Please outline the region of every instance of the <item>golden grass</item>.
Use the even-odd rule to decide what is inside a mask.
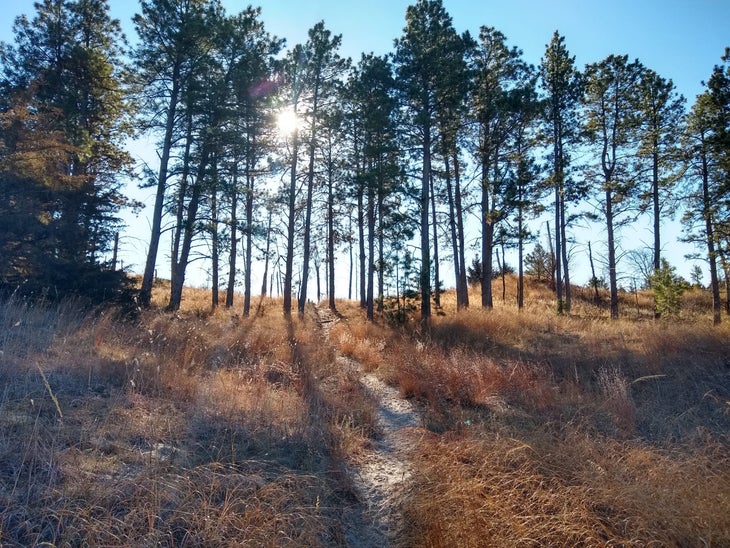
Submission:
[[[401,328],[388,330],[384,323],[364,324],[358,307],[343,309],[348,320],[339,324],[341,348],[355,357],[365,348],[383,348],[374,362],[378,375],[418,403],[430,433],[423,436],[412,463],[418,472],[403,502],[404,526],[398,546],[483,546],[724,545],[730,543],[730,519],[725,511],[730,497],[730,374],[730,333],[728,322],[713,328],[706,308],[688,307],[679,317],[653,320],[653,303],[646,293],[639,293],[639,310],[630,307],[635,295],[624,295],[624,312],[618,321],[609,320],[607,309],[594,307],[590,301],[576,300],[570,315],[556,316],[553,297],[544,286],[530,285],[525,310],[518,312],[515,304],[496,300],[493,310],[484,311],[478,305],[457,314],[452,293],[442,295],[442,313],[433,316],[430,332],[415,328],[416,322],[405,322]],[[704,296],[689,294],[695,302]]]
[[[134,322],[122,320],[111,311],[88,316],[66,308],[41,309],[10,302],[0,305],[0,320],[17,329],[1,339],[0,370],[4,383],[0,406],[0,545],[185,545],[316,546],[342,537],[337,508],[350,489],[343,475],[334,474],[343,448],[373,431],[368,402],[352,389],[356,381],[333,368],[334,354],[319,340],[312,318],[285,320],[280,302],[265,299],[258,315],[245,319],[229,309],[211,311],[204,299],[189,290],[182,310],[172,315],[154,308],[143,312]],[[317,380],[327,378],[328,388],[320,390]]]
[[[558,546],[657,545],[665,546],[726,545],[730,540],[730,515],[726,512],[730,482],[730,467],[726,449],[711,445],[698,452],[664,451],[641,444],[588,438],[577,432],[567,432],[559,436],[542,433],[531,439],[492,436],[484,437],[473,434],[425,437],[417,449],[415,467],[420,471],[403,504],[406,522],[402,546]]]
[[[611,545],[720,546],[730,544],[730,374],[730,322],[712,327],[703,292],[689,292],[681,316],[654,321],[651,299],[645,294],[622,296],[622,317],[614,322],[577,287],[572,313],[557,317],[553,296],[545,285],[529,284],[523,312],[511,301],[502,302],[495,282],[495,309],[484,312],[472,294],[472,309],[456,313],[453,294],[447,292],[428,332],[420,329],[415,318],[393,327],[384,318],[368,323],[357,303],[337,302],[342,317],[325,341],[311,309],[302,317],[284,318],[277,299],[264,299],[258,313],[243,319],[236,310],[211,310],[209,291],[186,291],[182,309],[173,315],[152,307],[130,322],[109,311],[83,315],[71,302],[58,307],[39,307],[11,301],[0,304],[0,545],[215,545],[337,546],[345,544],[340,508],[354,500],[343,464],[369,444],[376,431],[374,407],[347,359],[380,376],[417,404],[426,428],[411,457],[416,473],[402,501],[403,524],[396,546],[596,546]],[[164,307],[164,286],[153,298]]]

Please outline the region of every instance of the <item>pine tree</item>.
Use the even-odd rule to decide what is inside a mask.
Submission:
[[[125,97],[124,66],[120,46],[124,39],[118,21],[111,20],[106,0],[52,1],[36,3],[36,14],[31,22],[24,16],[17,19],[14,27],[15,45],[2,45],[0,56],[2,61],[3,131],[7,156],[3,178],[29,186],[30,196],[43,187],[44,198],[34,202],[48,213],[45,259],[36,264],[33,272],[25,271],[22,276],[34,276],[43,286],[92,294],[94,299],[113,290],[101,279],[111,277],[103,272],[102,255],[109,251],[120,223],[117,215],[120,208],[130,204],[122,194],[123,179],[131,174],[131,158],[122,145],[130,133],[127,114],[133,110]]]
[[[221,145],[225,159],[225,175],[227,182],[222,189],[228,213],[228,226],[229,258],[226,306],[232,307],[236,278],[236,262],[239,241],[243,239],[244,280],[243,287],[244,294],[243,315],[247,317],[250,313],[252,291],[251,286],[254,239],[257,224],[255,216],[257,198],[260,194],[256,183],[267,168],[262,165],[273,150],[274,130],[272,122],[278,84],[274,75],[276,68],[275,57],[283,46],[283,41],[268,34],[260,18],[261,10],[249,7],[245,11],[225,19],[221,33],[220,55],[230,67],[230,76],[228,84],[225,118]],[[242,200],[243,218],[239,227],[238,206]],[[239,238],[239,228],[243,234]]]
[[[308,163],[306,185],[307,193],[305,207],[304,232],[302,266],[302,276],[298,306],[299,314],[303,316],[307,299],[311,246],[313,196],[315,185],[315,160],[319,148],[318,135],[322,121],[322,112],[326,106],[335,100],[339,82],[347,67],[347,61],[339,56],[337,52],[341,44],[341,35],[332,36],[331,32],[325,28],[324,22],[319,22],[309,32],[309,38],[303,49],[300,60],[303,64],[304,77],[298,84],[303,85],[307,95],[307,110],[305,115],[308,119]]]
[[[713,303],[713,324],[721,323],[720,281],[718,269],[723,257],[723,241],[727,246],[729,230],[730,176],[730,67],[715,66],[705,92],[698,96],[688,118],[684,146],[685,152],[690,159],[693,185],[689,187],[686,198],[687,206],[683,220],[687,234],[685,239],[706,247],[710,273],[710,286]]]
[[[672,81],[666,80],[650,69],[643,72],[639,88],[638,105],[643,123],[640,129],[640,142],[637,154],[640,162],[649,164],[649,190],[644,193],[646,207],[651,209],[653,220],[654,243],[653,248],[653,259],[654,269],[659,269],[661,265],[661,218],[673,210],[673,200],[672,191],[681,174],[683,165],[680,153],[679,138],[683,131],[682,126],[684,115],[684,98],[678,94]]]
[[[353,113],[361,130],[362,147],[360,153],[361,167],[359,171],[359,178],[362,184],[355,188],[357,192],[362,192],[362,197],[357,199],[364,202],[365,224],[367,229],[366,270],[366,292],[365,305],[367,318],[373,320],[376,301],[381,309],[384,287],[384,263],[385,227],[389,221],[389,202],[393,194],[398,188],[400,176],[399,151],[396,140],[394,82],[392,67],[387,58],[364,54],[350,79],[349,91],[354,109]],[[376,271],[378,275],[378,288],[376,299],[375,280]]]
[[[578,109],[582,91],[581,74],[575,69],[575,56],[571,57],[565,45],[565,39],[556,31],[546,49],[540,68],[542,86],[546,94],[545,107],[546,135],[552,150],[550,154],[552,162],[551,181],[554,189],[555,235],[555,254],[560,259],[556,261],[556,285],[558,314],[570,309],[570,284],[566,232],[567,222],[566,213],[567,205],[574,191],[566,186],[570,161],[570,147],[576,145],[579,131]],[[565,303],[563,299],[563,273],[565,278]]]
[[[150,240],[140,293],[140,304],[149,307],[161,234],[165,201],[169,187],[170,163],[175,143],[185,129],[180,124],[187,121],[190,126],[190,118],[179,114],[189,88],[202,68],[201,60],[210,46],[205,23],[206,13],[210,8],[210,0],[187,0],[180,2],[171,2],[167,0],[141,0],[140,11],[134,18],[134,25],[140,40],[133,53],[137,85],[140,89],[140,100],[142,108],[141,124],[151,130],[161,132],[159,150],[160,162],[156,174],[150,176],[151,184],[156,187],[155,202],[153,208]]]
[[[451,18],[444,8],[441,0],[419,0],[416,4],[408,7],[406,14],[406,26],[400,39],[396,40],[395,62],[404,102],[412,117],[414,133],[418,135],[417,139],[421,155],[420,219],[421,275],[421,320],[425,327],[430,325],[431,313],[431,261],[429,227],[430,184],[432,173],[432,153],[435,140],[436,114],[439,100],[443,95],[443,87],[449,84],[449,67],[460,60],[463,56],[460,38],[454,29]]]
[[[447,74],[448,81],[441,91],[437,103],[436,116],[438,127],[438,142],[436,151],[443,163],[443,172],[437,172],[444,183],[448,209],[449,229],[454,271],[457,302],[457,310],[469,307],[469,299],[465,257],[463,192],[461,178],[460,142],[466,134],[467,122],[468,97],[470,90],[470,72],[466,60],[467,49],[475,47],[470,35],[466,34],[460,38],[463,53],[460,58],[455,56]],[[435,194],[431,201],[435,207]]]
[[[612,319],[617,319],[619,314],[616,252],[617,246],[616,230],[620,224],[621,214],[631,207],[636,196],[637,182],[635,175],[629,169],[629,159],[635,148],[638,123],[636,90],[643,73],[643,67],[638,61],[628,62],[628,56],[611,55],[602,61],[586,67],[586,86],[585,90],[586,126],[590,144],[594,146],[598,173],[601,179],[602,206],[606,224],[610,294],[610,311]]]
[[[682,301],[682,296],[688,285],[686,281],[676,274],[676,269],[669,264],[666,259],[662,259],[660,268],[655,270],[649,279],[650,286],[654,295],[656,312],[660,315],[677,315],[681,309]]]
[[[481,194],[481,230],[483,271],[481,291],[482,308],[493,307],[492,289],[493,255],[494,242],[497,226],[508,215],[508,209],[503,201],[506,195],[507,175],[506,165],[511,153],[508,143],[511,138],[515,120],[513,106],[510,102],[510,93],[524,83],[529,70],[521,58],[521,52],[516,48],[508,48],[505,35],[493,28],[481,27],[478,43],[473,53],[475,76],[473,102],[476,138],[476,158],[480,172]]]

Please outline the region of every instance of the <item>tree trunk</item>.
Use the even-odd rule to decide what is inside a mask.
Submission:
[[[217,176],[217,158],[214,158],[212,163],[213,185],[211,196],[211,229],[212,243],[211,248],[212,252],[211,281],[211,305],[213,309],[219,307],[219,261],[218,220],[218,212],[217,189],[218,185]]]
[[[229,265],[225,304],[226,308],[231,308],[234,303],[236,272],[236,267],[238,244],[238,221],[237,217],[238,197],[238,172],[236,155],[234,151],[234,159],[232,167],[231,210],[230,230],[231,240],[229,250]]]
[[[348,300],[352,300],[352,296],[353,274],[355,263],[354,264],[353,247],[352,220],[352,212],[350,212],[349,217],[349,228],[348,235],[349,239],[348,243],[349,255],[349,267],[348,290]]]
[[[457,303],[457,310],[463,309],[463,289],[461,286],[460,261],[459,263],[460,253],[458,242],[456,224],[456,215],[451,178],[449,156],[445,154],[444,161],[444,176],[447,194],[447,202],[449,214],[449,223],[450,235],[453,257]]]
[[[430,297],[431,289],[429,235],[429,196],[431,173],[431,129],[428,123],[424,126],[422,179],[420,203],[421,223],[421,270],[420,274],[421,296],[421,324],[426,327],[430,326],[431,314],[431,306]]]
[[[248,317],[250,313],[251,299],[252,266],[253,258],[253,221],[254,189],[255,179],[252,173],[253,169],[249,161],[247,160],[245,191],[245,228],[244,235],[245,239],[244,268],[244,300],[243,313],[244,317]]]
[[[524,243],[523,210],[523,206],[524,200],[522,188],[520,188],[519,193],[517,223],[518,221],[518,269],[517,292],[517,304],[520,311],[524,308],[524,281],[523,252]]]
[[[333,160],[331,157],[331,146],[330,149],[330,156],[328,164],[328,187],[327,210],[327,245],[328,277],[327,281],[328,287],[328,305],[330,310],[336,311],[335,294],[335,238],[334,215],[334,179]]]
[[[564,310],[569,313],[571,308],[571,287],[569,265],[569,260],[566,234],[565,195],[561,192],[560,209],[561,223],[560,227],[561,235],[561,256],[563,264],[563,275],[565,283],[564,287],[565,297],[565,303]]]
[[[459,257],[459,271],[461,279],[459,284],[463,293],[462,298],[462,308],[469,308],[469,298],[465,251],[464,218],[461,195],[460,174],[458,155],[458,151],[454,149],[454,193],[458,241]]]
[[[147,309],[150,304],[160,238],[165,195],[167,185],[168,167],[172,146],[174,129],[180,92],[179,86],[180,72],[180,67],[176,65],[173,70],[171,94],[168,105],[165,132],[158,173],[155,201],[152,213],[152,224],[150,240],[139,298],[140,304]]]
[[[556,256],[554,248],[554,243],[552,238],[550,226],[549,221],[546,221],[546,227],[548,234],[548,241],[550,249],[550,277],[551,287],[554,291],[556,288],[556,269],[555,264],[556,260]]]
[[[364,209],[364,196],[365,190],[358,164],[356,166],[356,173],[358,176],[358,187],[357,205],[359,253],[360,306],[365,309],[367,305],[366,282],[367,273],[366,268],[365,233],[366,215]]]
[[[562,246],[561,237],[561,209],[560,182],[556,180],[555,193],[555,244],[554,255],[555,259],[554,263],[555,271],[555,285],[557,304],[557,310],[558,314],[563,314],[564,310],[564,305],[562,289],[562,276],[561,253]],[[558,179],[561,177],[558,174]]]
[[[501,263],[500,268],[502,287],[502,303],[506,302],[506,277],[505,254],[505,246],[503,241],[501,244],[502,260],[502,265]]]
[[[262,279],[261,296],[263,297],[267,295],[267,286],[268,270],[270,258],[271,230],[272,226],[273,208],[270,207],[269,210],[266,239],[266,244],[264,260],[264,269]]]
[[[175,266],[173,280],[171,284],[171,291],[170,302],[168,306],[170,310],[178,310],[180,306],[183,286],[195,229],[195,225],[197,218],[197,211],[200,204],[200,199],[204,177],[209,157],[208,143],[204,143],[200,163],[187,210],[187,217],[185,223],[183,238],[179,259]]]
[[[482,187],[481,208],[482,212],[481,219],[482,247],[482,267],[481,290],[481,297],[482,307],[490,309],[493,308],[492,290],[491,285],[492,262],[494,229],[490,207],[490,202],[488,178],[488,159],[482,159]]]
[[[661,265],[660,257],[661,251],[660,228],[660,207],[659,184],[659,159],[657,138],[655,136],[653,140],[652,165],[652,200],[653,204],[654,252],[653,262],[655,271],[659,270]]]
[[[290,316],[292,305],[294,238],[296,214],[296,184],[298,152],[298,130],[295,129],[292,137],[292,160],[289,189],[288,204],[287,243],[284,278],[283,297],[283,311],[286,316]]]
[[[432,214],[433,222],[433,254],[434,276],[434,301],[437,308],[441,306],[440,299],[440,275],[438,233],[438,225],[436,211],[436,206],[433,175],[431,174],[429,178]]]
[[[715,247],[715,236],[714,232],[712,206],[709,188],[709,168],[706,154],[703,149],[701,158],[702,164],[703,215],[705,221],[705,225],[711,281],[711,288],[713,304],[713,324],[718,326],[721,322],[721,305],[717,264],[717,253]]]
[[[170,271],[171,285],[171,300],[168,306],[172,306],[172,287],[177,285],[176,277],[178,274],[178,266],[181,245],[185,224],[185,201],[189,186],[188,181],[190,176],[191,150],[193,139],[192,131],[193,127],[192,111],[189,107],[186,116],[186,137],[180,181],[177,198],[176,209],[176,221],[173,229],[174,233],[172,238],[170,259],[171,261]]]
[[[718,257],[724,277],[724,285],[726,298],[725,301],[725,309],[726,315],[730,315],[730,263],[727,258],[727,257],[720,246],[717,250]]]
[[[368,237],[367,279],[366,312],[367,320],[374,321],[374,281],[375,259],[375,223],[376,221],[375,190],[372,183],[368,184],[367,201],[367,215]]]
[[[377,212],[378,210],[378,227],[377,231],[378,249],[378,266],[377,270],[378,274],[378,289],[377,308],[378,312],[383,312],[384,308],[384,266],[385,262],[384,258],[385,234],[385,230],[383,224],[383,214],[384,192],[381,181],[379,187]]]
[[[116,271],[117,259],[118,255],[119,237],[119,232],[117,231],[114,236],[113,251],[112,257],[111,266],[112,271]]]
[[[592,253],[591,243],[589,240],[588,245],[589,257],[589,261],[591,269],[593,285],[594,289],[594,301],[597,306],[600,302],[600,297],[598,289],[598,279],[596,276],[593,258]]]
[[[317,124],[321,70],[321,65],[317,64],[316,79],[313,91],[311,117],[311,130],[309,148],[309,161],[307,177],[307,194],[304,231],[304,240],[302,266],[302,276],[298,310],[300,315],[304,314],[307,297],[307,292],[311,246],[311,222],[313,193],[314,187],[314,172],[317,130]]]
[[[613,194],[610,188],[610,181],[606,181],[606,220],[607,232],[608,254],[609,285],[610,291],[610,313],[611,319],[618,319],[619,315],[619,310],[616,260],[614,230],[613,205]]]
[[[316,286],[317,302],[321,301],[321,278],[320,274],[321,266],[321,262],[316,258],[314,264],[315,268]]]

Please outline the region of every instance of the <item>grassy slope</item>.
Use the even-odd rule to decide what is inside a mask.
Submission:
[[[355,501],[341,467],[374,433],[372,409],[354,377],[336,367],[333,351],[321,342],[312,318],[284,320],[278,301],[264,301],[259,315],[247,319],[225,310],[207,313],[207,294],[190,291],[181,314],[146,311],[135,323],[123,322],[111,315],[81,316],[71,306],[47,309],[12,302],[0,304],[0,461],[0,544],[11,546],[45,542],[126,545],[341,545],[341,510]],[[338,303],[345,318],[331,332],[341,351],[354,357],[420,405],[425,417],[422,439],[414,456],[419,473],[404,503],[403,546],[565,545],[648,544],[703,546],[730,544],[730,332],[727,325],[711,328],[704,295],[687,295],[683,317],[654,322],[647,296],[626,296],[625,318],[611,323],[604,311],[578,300],[571,316],[556,317],[548,290],[536,284],[529,288],[525,312],[498,301],[492,311],[471,310],[456,314],[448,295],[429,335],[417,331],[415,320],[394,328],[383,319],[369,325],[352,303]]]

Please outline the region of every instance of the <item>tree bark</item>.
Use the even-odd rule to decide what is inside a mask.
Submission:
[[[152,224],[150,240],[139,298],[140,304],[147,309],[150,305],[157,257],[161,235],[161,228],[165,194],[167,186],[168,169],[180,91],[179,85],[180,73],[180,67],[176,64],[173,70],[171,92],[167,110],[167,114],[163,144],[158,172],[155,202],[152,213]]]
[[[431,172],[431,138],[430,117],[429,113],[429,122],[425,123],[422,151],[423,155],[422,180],[420,203],[421,212],[421,270],[420,274],[421,296],[421,324],[426,327],[430,326],[431,316],[431,306],[430,297],[431,289],[429,235],[429,196]],[[427,112],[431,109],[426,108]]]
[[[248,317],[250,313],[251,301],[252,264],[253,260],[253,214],[255,177],[252,173],[253,168],[247,160],[245,191],[245,224],[244,239],[245,243],[244,262],[244,300],[243,313],[244,317]]]
[[[328,164],[328,187],[327,210],[327,253],[328,269],[329,275],[327,280],[328,288],[328,300],[329,310],[336,311],[335,294],[335,238],[334,215],[334,184],[333,161],[331,157],[331,146],[330,148],[330,156]]]
[[[375,259],[375,224],[376,220],[375,191],[374,186],[371,181],[367,188],[367,215],[368,237],[367,279],[366,312],[367,319],[371,321],[374,320],[374,281]]]
[[[709,169],[707,155],[704,149],[701,153],[702,171],[703,213],[705,224],[705,229],[707,241],[708,259],[710,268],[711,284],[711,289],[713,305],[713,324],[718,326],[721,322],[721,305],[717,264],[717,252],[715,246],[715,238],[713,222],[713,217],[709,186]]]
[[[433,223],[433,253],[434,275],[434,300],[436,307],[440,307],[440,274],[439,255],[438,232],[438,225],[436,211],[436,207],[433,175],[429,176],[430,184],[431,203]]]
[[[178,310],[180,306],[183,286],[195,229],[203,182],[209,159],[209,143],[204,143],[203,149],[196,179],[192,187],[192,191],[187,211],[187,216],[184,228],[182,244],[179,259],[175,266],[173,280],[171,284],[171,291],[170,302],[168,308],[171,310]]]
[[[565,198],[564,191],[561,194],[560,206],[561,212],[561,224],[560,228],[561,234],[561,256],[563,263],[563,275],[565,283],[564,289],[565,295],[565,304],[564,308],[565,312],[570,312],[571,306],[571,288],[568,251],[566,233],[566,226],[567,226],[565,210],[566,210]]]
[[[610,315],[612,319],[618,319],[619,315],[619,309],[617,283],[617,275],[614,232],[613,201],[613,193],[609,187],[609,182],[607,181],[607,188],[605,192],[606,200],[606,217],[607,233],[608,255],[609,282],[610,290]]]
[[[444,175],[447,193],[447,199],[449,211],[449,225],[454,267],[457,304],[457,310],[464,308],[463,299],[463,288],[461,287],[462,279],[460,269],[460,252],[457,235],[455,202],[452,187],[449,157],[447,153],[444,158]]]
[[[295,129],[292,140],[292,161],[290,177],[288,204],[287,242],[283,290],[283,311],[286,316],[290,316],[292,307],[293,273],[294,238],[296,214],[296,184],[298,152],[298,131]]]
[[[562,287],[563,279],[562,275],[561,254],[562,245],[561,236],[561,225],[562,227],[560,201],[561,203],[560,189],[561,185],[558,179],[555,186],[555,246],[554,255],[555,259],[554,263],[555,271],[555,284],[557,304],[557,310],[558,314],[563,314],[564,310],[563,292]],[[556,174],[559,180],[563,174]]]
[[[226,308],[231,308],[234,303],[236,272],[236,267],[238,244],[238,221],[237,217],[238,199],[238,174],[236,154],[234,150],[234,158],[232,168],[231,209],[230,231],[231,235],[231,240],[229,250],[229,265],[225,304]]]
[[[268,270],[270,258],[271,233],[273,214],[273,208],[269,207],[269,211],[267,227],[266,244],[264,261],[264,270],[262,278],[262,282],[261,295],[263,297],[267,295],[267,286]]]
[[[469,298],[465,251],[464,218],[462,203],[459,162],[458,157],[458,151],[454,149],[454,185],[456,218],[459,253],[459,260],[460,286],[463,293],[462,298],[462,308],[469,308]]]
[[[214,158],[212,163],[213,187],[211,195],[211,231],[212,243],[211,248],[212,252],[211,263],[211,305],[213,309],[219,307],[219,264],[220,260],[219,253],[218,228],[218,209],[217,188],[218,184],[217,179],[217,158]]]

